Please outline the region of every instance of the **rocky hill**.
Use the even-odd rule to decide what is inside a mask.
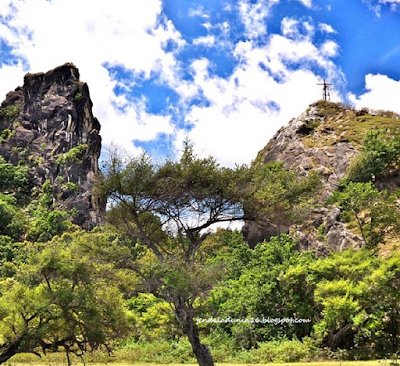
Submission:
[[[332,250],[341,250],[351,247],[357,248],[364,245],[360,235],[353,230],[348,229],[345,223],[341,221],[339,208],[333,205],[325,205],[326,200],[338,186],[339,181],[344,178],[353,159],[358,155],[365,136],[369,131],[387,127],[400,126],[399,116],[391,112],[378,111],[372,112],[365,110],[357,111],[344,105],[323,101],[319,101],[309,106],[306,112],[292,120],[278,131],[265,148],[260,151],[254,162],[255,165],[276,161],[282,161],[286,168],[296,172],[300,176],[306,176],[312,169],[320,174],[323,186],[318,198],[319,204],[311,213],[310,217],[301,224],[287,227],[286,231],[293,233],[298,239],[302,249],[313,249],[322,255]],[[274,223],[262,224],[246,223],[243,229],[245,236],[251,245],[276,234]],[[375,182],[383,186],[389,182]]]
[[[79,70],[70,62],[45,73],[25,75],[23,86],[8,93],[0,108],[0,155],[13,164],[25,164],[30,167],[29,176],[33,193],[36,187],[50,186],[53,198],[53,209],[76,210],[73,221],[86,229],[102,221],[105,205],[92,197],[92,179],[98,171],[98,160],[101,148],[100,125],[92,113],[92,105],[87,84],[79,80]]]

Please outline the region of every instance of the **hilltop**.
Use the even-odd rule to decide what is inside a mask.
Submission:
[[[319,205],[315,206],[307,220],[301,224],[285,228],[296,236],[302,249],[314,249],[322,255],[332,250],[342,250],[350,247],[359,248],[363,246],[363,239],[358,231],[343,221],[340,210],[337,205],[327,204],[327,201],[338,188],[340,183],[349,172],[350,167],[362,150],[365,139],[369,132],[378,131],[389,136],[399,135],[400,122],[399,115],[389,111],[370,111],[365,108],[358,111],[351,107],[342,104],[325,101],[319,101],[310,105],[306,111],[283,126],[259,153],[253,163],[254,166],[264,165],[274,161],[281,161],[287,169],[294,171],[300,177],[306,176],[312,171],[316,172],[321,176],[322,188],[318,196]],[[242,231],[251,245],[275,235],[275,227],[273,223],[266,223],[259,225],[252,223],[247,223]],[[374,179],[374,185],[380,189],[388,189],[392,192],[398,190],[400,184],[396,173],[383,179],[378,176]]]

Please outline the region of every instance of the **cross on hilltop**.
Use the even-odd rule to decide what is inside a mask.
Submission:
[[[324,79],[322,84],[320,83],[316,85],[323,85],[323,100],[325,100],[325,101],[329,98],[330,100],[329,86],[333,84],[329,83],[326,83],[325,79]]]

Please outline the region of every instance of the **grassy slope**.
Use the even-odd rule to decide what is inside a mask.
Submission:
[[[396,134],[400,134],[400,119],[381,115],[373,115],[369,114],[358,116],[356,111],[342,107],[340,104],[334,104],[329,108],[323,108],[324,104],[321,103],[320,111],[323,116],[323,120],[315,129],[313,133],[300,139],[306,147],[317,147],[330,146],[340,141],[347,141],[357,149],[360,149],[366,134],[370,131],[381,129],[389,129],[389,131]],[[327,131],[332,131],[332,133],[327,133]]]

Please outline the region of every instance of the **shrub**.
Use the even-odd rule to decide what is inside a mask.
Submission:
[[[88,146],[87,144],[81,144],[69,150],[69,151],[63,154],[61,154],[57,157],[56,162],[59,166],[68,162],[81,163],[82,157]]]

